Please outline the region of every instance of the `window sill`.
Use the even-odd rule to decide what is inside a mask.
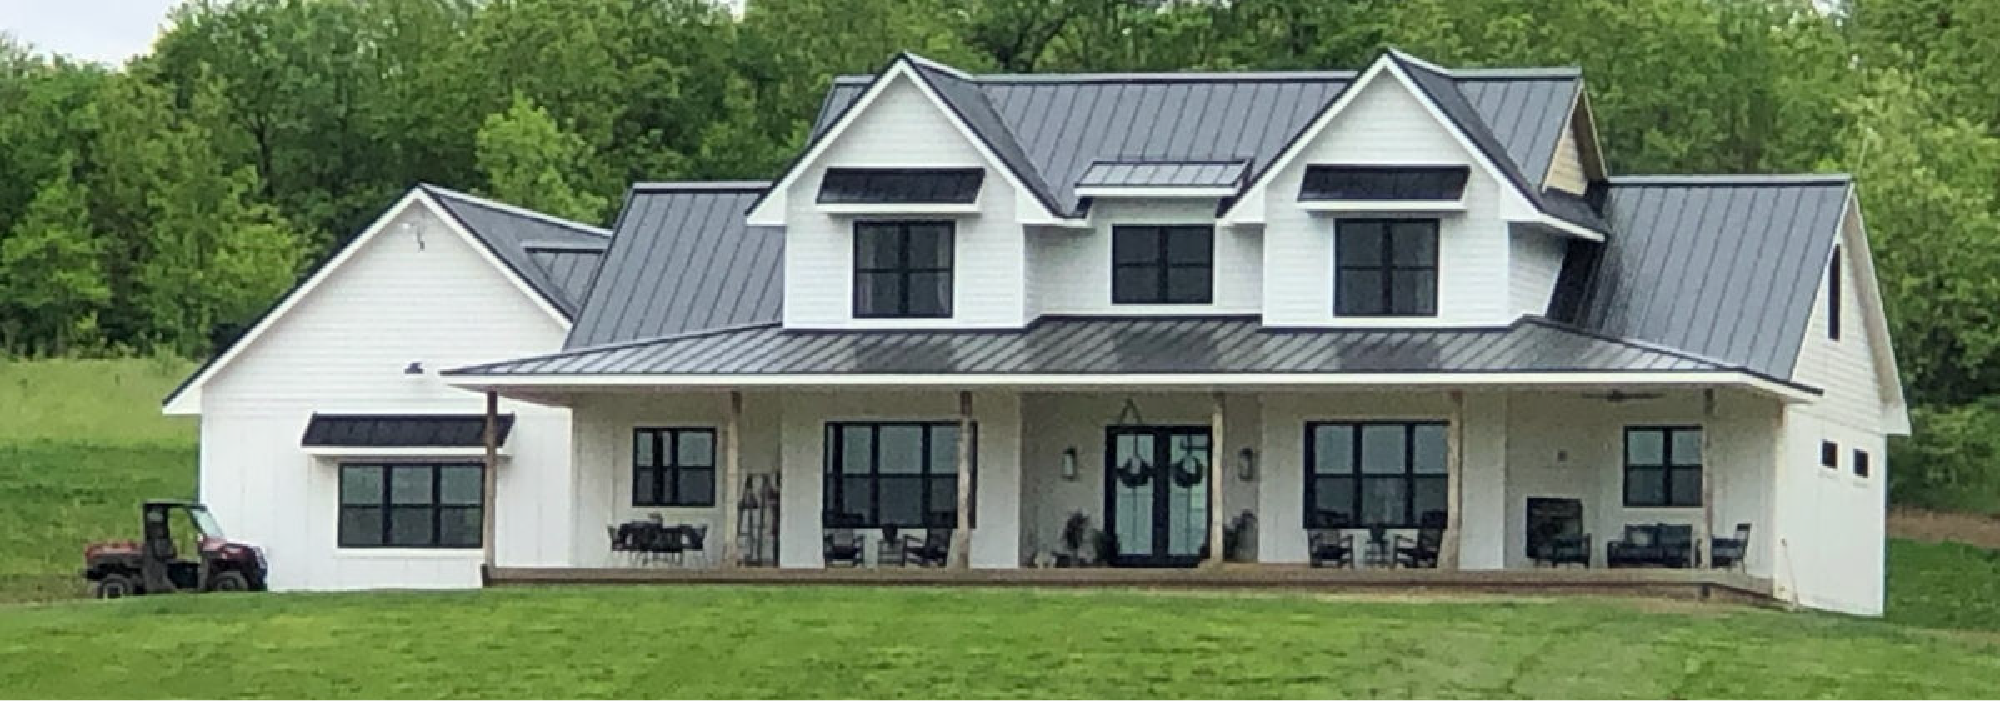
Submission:
[[[461,559],[478,560],[483,558],[483,548],[405,548],[391,547],[371,548],[337,547],[333,557],[344,559],[389,559],[398,558],[421,559]]]

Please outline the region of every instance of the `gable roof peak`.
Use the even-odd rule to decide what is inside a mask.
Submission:
[[[612,232],[601,227],[558,217],[548,214],[429,183],[419,183],[414,187],[434,197],[448,198],[514,216],[534,220],[573,231],[603,238],[609,238]]]

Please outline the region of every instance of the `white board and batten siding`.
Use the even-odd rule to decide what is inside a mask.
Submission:
[[[1869,255],[1856,213],[1851,207],[1839,237],[1841,261],[1840,339],[1829,338],[1828,284],[1822,278],[1794,373],[1797,381],[1824,390],[1820,399],[1788,409],[1785,419],[1787,452],[1780,478],[1778,514],[1785,533],[1777,582],[1780,598],[1795,599],[1806,605],[1872,615],[1882,612],[1884,569],[1883,539],[1889,465],[1886,442],[1891,397],[1885,395],[1883,369],[1877,365],[1870,306],[1864,296],[1872,280],[1861,273]],[[1864,478],[1853,473],[1856,450],[1867,453],[1870,473]],[[1837,445],[1834,467],[1822,466],[1821,442]]]
[[[1508,295],[1512,315],[1545,315],[1561,269],[1567,246],[1566,240],[1531,227],[1513,226],[1509,233],[1509,274]]]
[[[1263,321],[1270,326],[1493,326],[1515,319],[1509,304],[1509,233],[1505,219],[1507,199],[1520,197],[1491,175],[1410,89],[1386,70],[1368,83],[1264,186]],[[1464,211],[1441,216],[1436,318],[1344,318],[1334,316],[1334,226],[1338,215],[1309,213],[1295,202],[1308,164],[1425,165],[1468,165],[1472,169],[1463,194]],[[1246,198],[1244,206],[1254,206],[1258,200]]]
[[[860,113],[793,182],[785,196],[784,325],[794,328],[1018,328],[1028,321],[1026,253],[1015,193],[1006,176],[985,158],[943,110],[906,73],[897,72],[876,99]],[[853,226],[857,219],[948,220],[954,222],[952,316],[945,319],[855,319],[853,311]],[[888,215],[881,217],[830,214],[819,209],[815,202],[825,171],[831,167],[984,168],[977,215]]]
[[[560,347],[566,328],[418,197],[383,226],[202,386],[200,493],[232,537],[264,546],[270,561],[274,589],[420,588],[478,586],[482,550],[343,549],[336,546],[339,488],[337,461],[306,455],[299,443],[312,413],[482,413],[483,397],[439,382],[435,370],[549,351]],[[497,558],[501,564],[568,565],[570,547],[562,536],[570,516],[568,412],[502,400],[501,410],[518,416],[498,473]],[[426,374],[404,374],[411,362],[422,362]]]
[[[1258,314],[1261,310],[1263,257],[1261,232],[1252,226],[1216,226],[1214,198],[1099,198],[1091,204],[1089,228],[1030,227],[1028,243],[1030,260],[1039,268],[1033,275],[1033,290],[1042,314]],[[1210,304],[1113,304],[1112,299],[1112,270],[1113,228],[1122,225],[1187,225],[1214,226],[1212,300]]]

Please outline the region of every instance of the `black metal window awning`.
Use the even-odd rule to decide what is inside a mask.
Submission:
[[[975,204],[983,180],[984,170],[976,168],[927,169],[923,168],[829,168],[823,176],[817,199],[818,204]]]
[[[484,446],[485,415],[479,414],[383,415],[313,414],[302,438],[302,447],[313,448],[476,448]],[[499,414],[497,418],[496,445],[505,443],[514,422],[514,414]]]
[[[1460,201],[1469,175],[1469,166],[1387,166],[1309,165],[1303,178],[1298,201]]]

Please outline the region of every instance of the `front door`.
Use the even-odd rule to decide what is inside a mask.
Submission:
[[[1108,528],[1118,541],[1114,565],[1147,567],[1186,567],[1199,563],[1204,555],[1209,527],[1210,430],[1206,427],[1172,426],[1114,426],[1107,430],[1106,465],[1106,509]]]

